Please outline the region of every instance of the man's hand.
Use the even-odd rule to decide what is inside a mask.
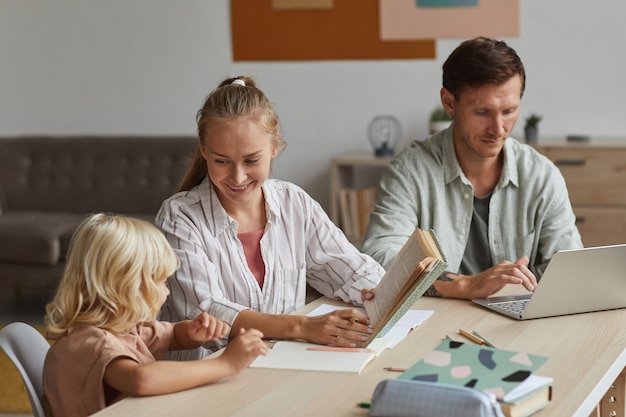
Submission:
[[[439,294],[444,297],[465,299],[484,298],[494,294],[502,289],[509,284],[521,285],[527,290],[532,292],[536,288],[537,282],[536,278],[532,272],[528,269],[529,258],[526,256],[522,256],[514,262],[508,261],[503,261],[479,274],[473,275],[461,275],[448,273],[445,279],[435,281],[434,286]]]

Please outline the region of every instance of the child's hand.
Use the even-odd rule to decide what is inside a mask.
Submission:
[[[194,341],[202,342],[224,338],[227,334],[230,328],[227,324],[212,316],[205,312],[201,312],[192,322],[188,328],[189,336]]]
[[[228,363],[232,370],[233,375],[238,373],[244,369],[259,355],[266,355],[268,351],[268,347],[262,339],[263,335],[259,330],[253,329],[245,330],[241,327],[239,335],[229,342],[221,356],[217,359],[224,360]]]

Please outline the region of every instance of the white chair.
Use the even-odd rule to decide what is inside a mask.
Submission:
[[[19,371],[27,391],[34,417],[45,417],[41,402],[43,395],[43,368],[45,357],[50,346],[47,340],[34,328],[26,323],[18,322],[14,322],[0,330],[0,347],[6,354]]]

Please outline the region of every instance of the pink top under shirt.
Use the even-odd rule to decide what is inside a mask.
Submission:
[[[256,279],[261,289],[263,288],[265,272],[265,265],[261,254],[260,241],[264,233],[264,229],[259,230],[247,233],[241,233],[237,234],[238,239],[241,241],[246,259],[249,267]]]

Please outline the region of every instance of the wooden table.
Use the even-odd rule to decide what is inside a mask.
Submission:
[[[538,417],[587,417],[593,414],[596,407],[613,382],[626,366],[626,309],[523,321],[516,321],[486,310],[467,301],[423,297],[414,305],[415,309],[433,309],[435,313],[394,348],[383,353],[359,374],[276,370],[268,369],[247,369],[238,375],[220,382],[174,394],[139,398],[127,398],[96,414],[101,417],[125,415],[153,417],[178,415],[183,416],[292,416],[307,417],[367,416],[369,411],[355,407],[355,403],[369,401],[376,386],[381,380],[395,378],[397,374],[382,369],[390,366],[409,367],[435,347],[447,334],[460,341],[465,339],[457,333],[460,328],[475,330],[499,348],[549,356],[549,360],[538,370],[538,374],[554,377],[553,403],[534,415]],[[308,305],[306,312],[323,303],[334,303],[324,297]]]

